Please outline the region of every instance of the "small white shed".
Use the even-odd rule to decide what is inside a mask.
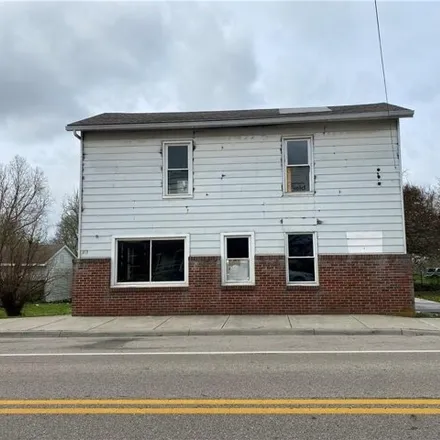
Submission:
[[[73,252],[65,245],[61,244],[54,244],[52,245],[43,245],[40,250],[36,255],[37,262],[35,260],[36,269],[41,276],[41,281],[44,282],[44,292],[43,297],[44,301],[49,302],[62,301],[71,299],[73,267],[75,256]]]

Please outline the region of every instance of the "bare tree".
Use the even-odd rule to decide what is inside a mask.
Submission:
[[[9,164],[0,164],[0,301],[9,316],[18,316],[25,302],[31,298],[39,287],[40,276],[35,269],[37,255],[46,236],[47,230],[47,213],[51,200],[45,176],[40,169],[31,167],[23,157],[16,156]]]
[[[79,209],[79,194],[77,189],[75,192],[69,196],[66,197],[63,203],[63,209],[60,221],[57,225],[55,236],[55,241],[58,243],[62,243],[68,246],[70,250],[76,253],[78,246],[78,233]]]
[[[433,261],[440,259],[440,192],[433,188],[427,188],[407,183],[404,187],[404,199],[406,230],[407,246],[408,252],[412,257],[415,265],[419,271],[423,272],[426,265]]]

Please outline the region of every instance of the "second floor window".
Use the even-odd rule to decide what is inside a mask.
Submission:
[[[163,170],[163,175],[164,197],[187,197],[192,196],[192,191],[193,187],[192,182],[192,141],[186,141],[182,142],[163,142],[163,157],[164,161]]]
[[[312,167],[311,166],[311,139],[306,138],[304,139],[285,139],[284,144],[285,181],[285,193],[291,193],[310,192],[312,184],[311,171]]]

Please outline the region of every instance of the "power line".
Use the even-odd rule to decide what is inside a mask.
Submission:
[[[386,104],[387,108],[388,118],[390,118],[390,110],[388,94],[387,82],[383,51],[380,22],[378,9],[377,0],[374,0],[377,29],[377,31],[379,44],[381,64],[382,73]],[[393,156],[394,168],[398,170],[398,161],[400,160],[399,145],[395,145],[393,137],[393,129],[390,121],[389,132],[391,145]],[[398,143],[398,137],[397,140]]]
[[[378,10],[377,1],[378,0],[374,0],[376,19],[379,44],[380,52],[381,64],[383,80],[384,88],[385,93],[386,103],[389,104],[388,95],[387,83],[386,76],[384,60],[381,33],[380,23]]]

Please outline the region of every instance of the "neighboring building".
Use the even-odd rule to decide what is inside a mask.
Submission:
[[[332,313],[411,313],[414,309],[411,262],[406,254],[399,127],[399,118],[414,116],[412,110],[383,103],[336,107],[177,113],[106,113],[67,125],[81,141],[81,207],[79,251],[73,294],[73,314],[80,315]]]
[[[32,264],[37,275],[32,276],[35,281],[41,281],[42,287],[41,297],[44,301],[49,302],[68,300],[71,298],[73,270],[73,264],[75,259],[75,255],[67,246],[60,244],[55,244],[51,245],[42,245],[34,257]]]

